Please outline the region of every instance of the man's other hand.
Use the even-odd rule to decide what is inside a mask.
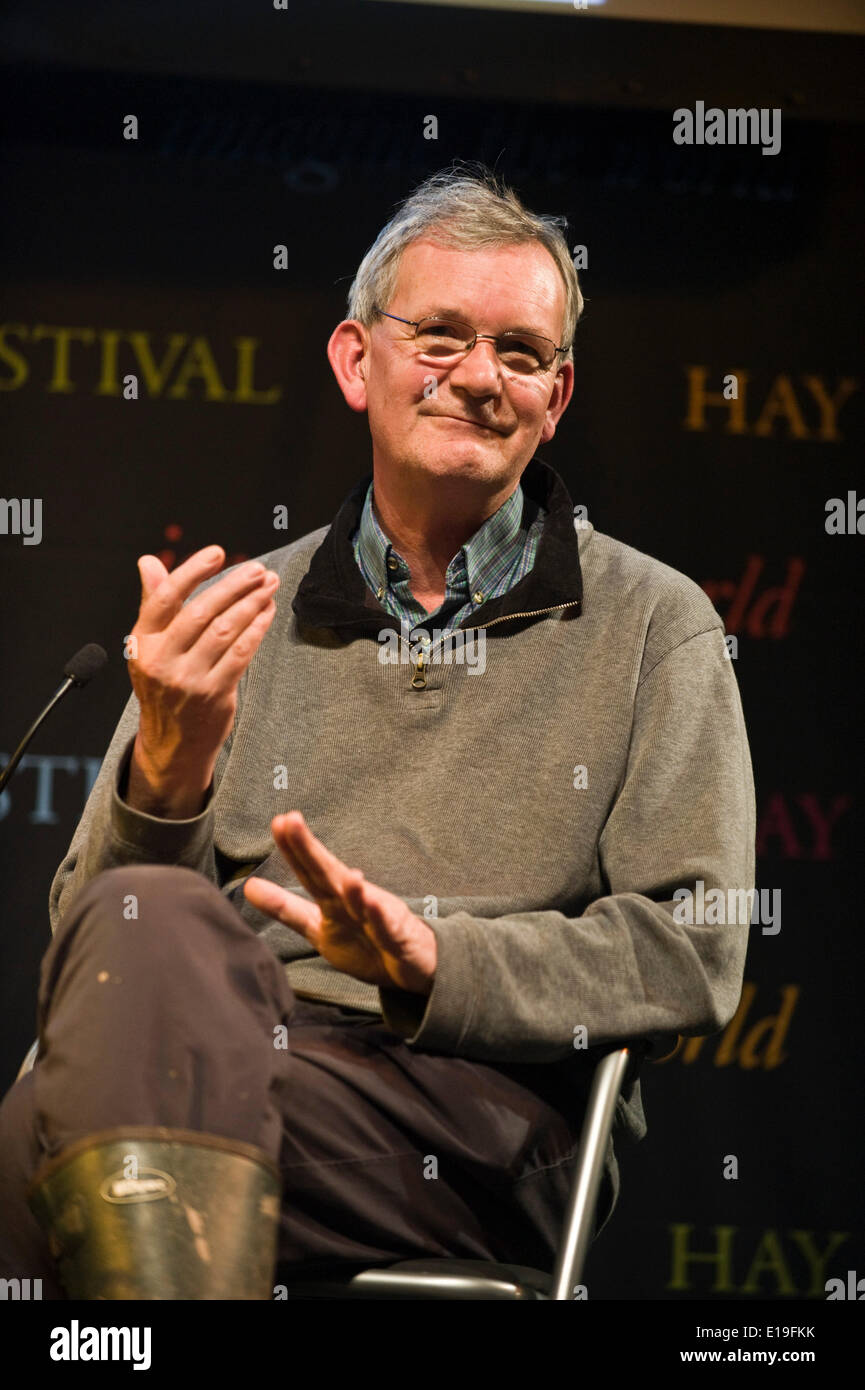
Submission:
[[[244,884],[245,896],[257,909],[295,929],[337,969],[374,986],[395,988],[428,996],[432,989],[437,961],[437,942],[433,930],[395,895],[366,881],[360,870],[347,867],[313,835],[299,810],[274,817],[271,823],[273,838],[314,903],[263,878],[251,877]]]

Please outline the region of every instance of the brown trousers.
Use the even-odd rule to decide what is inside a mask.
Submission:
[[[213,884],[188,868],[148,865],[109,869],[84,886],[70,905],[42,962],[38,1004],[39,1053],[33,1070],[10,1088],[0,1108],[0,1277],[43,1278],[43,1297],[64,1298],[42,1233],[25,1202],[24,1191],[38,1164],[90,1133],[129,1124],[198,1130],[254,1143],[277,1161],[284,1176],[278,1254],[283,1277],[344,1264],[361,1267],[429,1255],[511,1262],[551,1271],[561,1231],[591,1073],[584,1053],[562,1063],[511,1065],[485,1063],[413,1049],[374,1016],[297,997],[276,957]],[[616,1196],[606,1174],[600,1193],[596,1231],[608,1220]],[[286,1024],[288,1048],[274,1047],[274,1029]],[[138,916],[130,920],[130,895],[136,895]]]

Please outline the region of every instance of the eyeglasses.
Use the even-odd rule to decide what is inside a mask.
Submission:
[[[563,346],[557,347],[553,341],[543,336],[515,331],[497,335],[478,334],[471,326],[460,320],[431,316],[418,321],[410,321],[384,311],[373,305],[375,312],[415,328],[414,338],[418,353],[433,360],[445,360],[466,355],[473,349],[478,339],[487,339],[494,342],[498,359],[507,370],[522,375],[531,375],[548,371],[560,355],[570,350]]]

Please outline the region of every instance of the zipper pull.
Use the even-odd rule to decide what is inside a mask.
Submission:
[[[416,668],[411,681],[411,687],[415,689],[420,689],[425,688],[427,684],[423,669],[423,650],[418,652],[418,660]]]

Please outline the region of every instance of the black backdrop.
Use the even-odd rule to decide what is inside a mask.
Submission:
[[[36,742],[0,801],[3,900],[0,1084],[8,1087],[34,1034],[35,982],[48,935],[47,894],[130,688],[121,650],[138,608],[137,555],[149,551],[177,558],[216,540],[234,562],[322,526],[371,461],[366,422],[346,408],[323,354],[358,261],[399,198],[454,156],[493,163],[534,209],[566,214],[572,243],[587,246],[586,313],[577,333],[575,397],[552,444],[541,450],[597,527],[675,566],[707,588],[738,644],[735,660],[756,771],[759,889],[782,891],[782,929],[772,936],[753,926],[741,1010],[722,1035],[687,1041],[643,1073],[649,1135],[637,1151],[623,1151],[623,1199],[587,1270],[593,1297],[823,1299],[825,1279],[863,1267],[860,1018],[862,947],[858,868],[861,833],[859,654],[862,536],[826,534],[826,501],[865,489],[862,473],[862,109],[840,101],[859,40],[668,26],[598,23],[570,69],[565,17],[533,17],[369,4],[361,32],[343,5],[245,50],[234,66],[209,29],[203,54],[154,37],[109,53],[86,33],[35,57],[26,26],[13,32],[3,75],[2,339],[3,497],[43,499],[41,544],[0,534],[2,601],[0,760],[5,761],[75,649],[93,639],[107,647],[111,666],[86,693],[73,691]],[[769,158],[753,147],[675,147],[671,110],[698,100],[783,108],[782,152]],[[451,37],[469,57],[444,80],[428,58]],[[716,401],[727,373],[739,376],[739,402]],[[136,371],[141,398],[124,401],[115,385]],[[273,507],[288,506],[289,531],[273,532]],[[129,113],[140,122],[137,142],[121,138]],[[274,245],[288,247],[286,269],[273,269]],[[427,115],[438,117],[438,140],[423,138]],[[738,1157],[738,1179],[723,1177],[726,1155]]]

